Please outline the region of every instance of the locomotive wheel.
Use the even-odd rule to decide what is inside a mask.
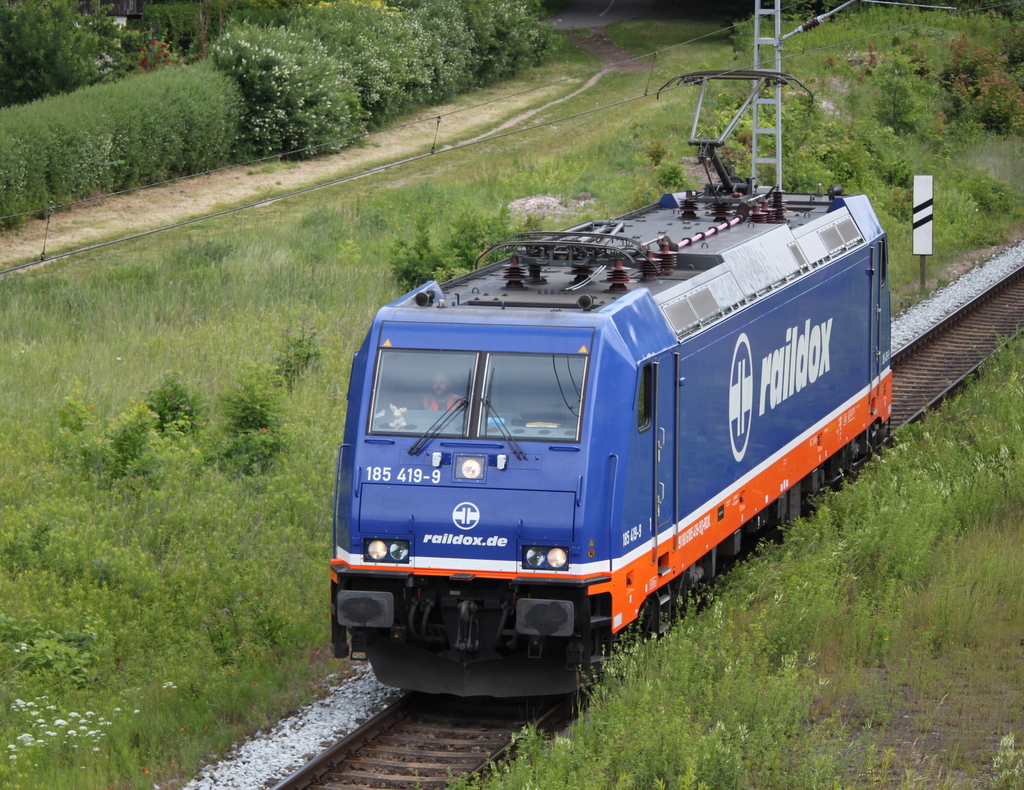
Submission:
[[[636,622],[638,634],[644,639],[658,635],[659,631],[658,626],[659,608],[654,594],[650,594],[641,605]]]

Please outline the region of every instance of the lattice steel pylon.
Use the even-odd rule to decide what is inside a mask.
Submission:
[[[762,90],[752,104],[752,159],[751,176],[755,190],[762,182],[758,173],[769,171],[775,187],[782,188],[782,84],[776,81],[768,90]],[[756,0],[753,69],[781,72],[782,48],[781,19],[781,0]],[[774,35],[768,35],[765,28],[769,28]]]

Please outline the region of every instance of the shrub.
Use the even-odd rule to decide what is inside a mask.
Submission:
[[[179,53],[188,53],[197,48],[201,39],[200,5],[194,2],[147,3],[143,7],[143,21],[130,23],[130,27],[138,25],[140,30],[144,28],[148,36],[156,35],[160,39],[167,42]]]
[[[688,178],[682,166],[676,163],[664,163],[659,166],[655,172],[654,179],[655,185],[664,192],[673,192],[688,188]]]
[[[0,208],[0,217],[36,209],[95,190],[106,191],[125,189],[205,169],[227,162],[238,130],[239,96],[231,81],[203,64],[187,68],[169,68],[112,83],[88,87],[67,96],[50,97],[25,106],[0,109]]]
[[[32,618],[18,619],[0,612],[0,645],[6,648],[2,653],[10,658],[0,665],[7,676],[11,671],[37,673],[45,676],[48,682],[69,682],[74,685],[85,685],[91,678],[91,672],[97,659],[88,649],[98,640],[92,623],[87,624],[86,630],[61,632],[46,628]]]
[[[315,370],[319,365],[322,357],[321,340],[311,320],[301,318],[298,330],[285,330],[282,346],[276,360],[275,372],[286,383],[289,393],[293,390],[294,384],[303,373],[311,369]]]
[[[347,2],[310,6],[297,14],[292,27],[303,35],[317,40],[339,61],[348,64],[364,110],[378,123],[414,102],[440,101],[456,93],[512,74],[519,69],[538,62],[553,45],[553,32],[537,20],[538,5],[520,0],[485,2],[477,0],[407,0],[388,6]]]
[[[66,0],[22,0],[16,4],[0,3],[0,106],[25,103],[47,96],[68,92],[122,73],[128,68],[128,54],[124,47],[132,48],[137,36],[120,30],[105,14],[81,15],[77,4]]]
[[[311,155],[310,147],[320,147],[321,151],[338,150],[348,137],[359,133],[363,127],[363,113],[359,107],[354,88],[345,73],[344,65],[330,56],[322,45],[289,30],[241,24],[218,40],[212,51],[212,60],[216,68],[234,80],[244,100],[242,148],[253,155],[298,152],[306,156]]]
[[[244,475],[260,474],[269,470],[285,446],[280,432],[284,414],[281,398],[281,377],[268,366],[246,365],[240,370],[236,382],[221,394],[219,399],[224,422],[225,440],[221,456],[229,467]]]
[[[223,450],[222,457],[228,468],[244,476],[253,476],[269,472],[273,467],[278,457],[286,447],[280,434],[268,428],[258,430],[248,431],[228,437]]]
[[[283,421],[283,408],[280,401],[280,377],[267,367],[250,364],[242,367],[233,386],[221,393],[219,400],[227,432],[232,435],[267,429],[273,430],[279,428]]]
[[[508,236],[510,232],[510,222],[507,210],[503,210],[496,215],[487,218],[471,210],[463,211],[452,221],[448,235],[438,243],[432,241],[428,216],[422,214],[415,219],[415,235],[411,245],[400,238],[391,250],[392,270],[400,285],[407,290],[414,288],[431,279],[448,279],[470,270],[480,254],[486,251],[489,245]]]
[[[201,418],[205,409],[201,393],[182,378],[180,371],[172,370],[161,375],[151,384],[151,388],[144,396],[144,401],[147,406],[156,416],[156,429],[162,432],[194,433],[201,426]]]
[[[537,62],[553,45],[552,30],[538,21],[540,6],[536,0],[504,0],[498,3],[486,0],[464,0],[475,41],[472,52],[473,62],[477,63],[476,78],[484,82],[503,78]],[[426,0],[423,4],[426,13],[432,13],[433,7],[442,6],[445,0]]]
[[[232,604],[213,611],[201,624],[210,641],[211,647],[223,666],[230,666],[239,663],[246,655],[256,651],[276,648],[282,641],[287,621],[276,612],[261,591],[250,595],[239,593]]]
[[[306,39],[317,42],[330,57],[350,74],[364,112],[377,123],[396,114],[429,90],[430,75],[427,69],[422,36],[414,19],[396,10],[344,2],[309,7],[296,15],[292,28]]]
[[[644,146],[643,150],[644,154],[649,160],[654,167],[658,167],[669,154],[668,148],[662,140],[654,140]]]
[[[61,435],[60,454],[75,467],[87,476],[94,476],[102,485],[109,485],[116,480],[127,478],[137,480],[154,479],[162,464],[156,431],[157,415],[148,409],[144,402],[129,401],[128,407],[104,427],[96,418],[95,408],[84,403],[77,385],[75,391],[58,411],[58,420]]]
[[[145,477],[152,474],[157,464],[157,460],[151,452],[157,418],[144,402],[129,401],[129,407],[111,422],[106,434],[109,450],[103,460],[106,467],[105,472],[112,478],[129,477]]]
[[[416,13],[417,35],[427,76],[416,97],[418,101],[442,101],[460,92],[481,85],[484,79],[478,72],[480,65],[474,46],[474,32],[470,27],[473,23],[466,9],[467,3],[427,3]]]
[[[965,35],[952,44],[952,61],[943,76],[948,86],[949,96],[949,108],[952,115],[966,122],[978,124],[988,131],[1000,134],[1020,134],[1024,129],[1024,94],[1006,71],[1007,59],[982,46],[974,44]]]
[[[878,85],[879,91],[875,99],[875,116],[879,123],[890,128],[898,134],[907,134],[919,131],[920,127],[928,121],[925,102],[927,96],[933,92],[929,83],[917,75],[917,65],[908,57],[896,52],[875,70],[871,79]]]

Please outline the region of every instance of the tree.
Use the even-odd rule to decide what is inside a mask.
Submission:
[[[25,103],[50,95],[64,93],[101,80],[123,57],[113,26],[102,11],[95,17],[81,15],[75,0],[21,0],[12,7],[0,2],[0,106]]]

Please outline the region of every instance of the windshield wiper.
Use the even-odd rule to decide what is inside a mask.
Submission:
[[[458,403],[448,410],[444,411],[418,440],[409,448],[408,453],[413,456],[418,455],[432,439],[440,435],[454,419],[458,415],[465,411],[468,405],[468,398],[459,398]]]
[[[502,436],[508,444],[514,455],[519,460],[526,460],[527,456],[519,446],[506,427],[503,419],[499,417],[491,405],[489,397],[481,398],[481,402],[489,418],[488,423],[492,422],[498,429]]]

